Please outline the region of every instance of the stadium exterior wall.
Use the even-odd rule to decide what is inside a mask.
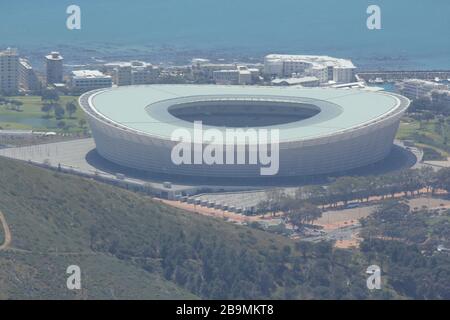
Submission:
[[[324,174],[340,172],[372,164],[383,159],[390,153],[400,120],[409,105],[409,100],[401,96],[396,95],[406,106],[372,122],[331,135],[300,141],[284,142],[280,144],[279,169],[277,177],[287,177]],[[98,116],[89,106],[89,96],[93,93],[87,93],[80,98],[80,102],[86,113],[93,135],[98,153],[107,160],[126,167],[151,172],[179,175],[210,177],[260,177],[260,165],[175,165],[171,160],[171,151],[177,142],[150,136],[134,130],[118,125]]]

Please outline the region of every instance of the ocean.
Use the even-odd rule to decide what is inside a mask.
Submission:
[[[87,60],[108,60],[134,58],[166,63],[181,63],[193,57],[207,56],[219,59],[259,59],[267,53],[319,54],[351,58],[362,69],[450,69],[450,0],[231,0],[9,0],[0,0],[0,47],[17,47],[21,53],[37,63],[41,63],[43,54],[51,50],[60,50],[66,59],[66,63],[83,63]],[[66,25],[66,9],[71,3],[81,7],[81,30],[67,30]],[[367,7],[373,3],[381,8],[382,30],[370,30],[366,27]]]

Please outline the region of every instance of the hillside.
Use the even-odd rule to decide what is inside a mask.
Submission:
[[[57,175],[21,164],[0,159],[0,209],[4,214],[12,235],[12,242],[8,250],[0,250],[0,299],[87,299],[91,298],[106,299],[167,299],[171,298],[196,299],[197,297],[156,273],[148,272],[132,263],[123,261],[111,254],[90,248],[90,228],[111,210],[112,206],[103,210],[93,207],[89,210],[83,210],[81,206],[90,207],[98,198],[100,205],[115,193],[103,189],[105,197],[100,196],[101,191],[90,195],[90,188],[95,188],[96,184]],[[66,268],[73,264],[81,266],[83,291],[73,292],[66,289]],[[112,223],[111,231],[115,228],[114,223],[121,223],[121,211],[114,211],[118,215],[98,224],[106,227],[106,223]],[[4,229],[0,224],[0,247],[4,239]],[[127,209],[119,208],[126,214]]]
[[[446,244],[448,232],[443,223],[448,219],[448,211],[433,215],[427,213],[411,215],[405,206],[386,207],[365,223],[366,234],[360,251],[334,249],[329,242],[314,244],[296,241],[252,228],[237,226],[221,220],[174,209],[148,197],[86,179],[45,170],[22,163],[0,158],[0,208],[11,235],[11,242],[4,243],[6,236],[4,222],[0,229],[0,299],[190,299],[293,299],[448,298],[450,293],[447,283],[450,256],[433,253],[435,245],[431,246],[428,254],[424,255],[423,235],[432,234],[431,240]],[[366,287],[366,268],[373,264],[380,264],[386,272],[383,282],[383,290],[369,291]],[[80,265],[83,290],[75,292],[66,289],[66,268],[70,265]],[[391,236],[400,241],[381,240]],[[416,277],[408,277],[413,269]],[[426,222],[431,217],[438,222]],[[383,226],[388,216],[389,224]]]
[[[93,181],[49,171],[18,162],[0,158],[0,210],[4,217],[0,231],[0,299],[270,299],[349,299],[448,298],[450,293],[448,286],[449,255],[433,253],[435,245],[420,245],[426,234],[446,245],[447,230],[443,224],[423,221],[447,221],[449,212],[410,215],[408,207],[397,205],[384,207],[370,220],[365,221],[361,250],[340,250],[325,242],[314,244],[296,241],[252,228],[237,226],[221,220],[174,209],[148,197]],[[373,264],[381,265],[385,272],[382,290],[371,291],[366,288],[367,267]],[[79,265],[82,271],[82,290],[74,292],[66,289],[66,268],[70,265]],[[395,241],[381,240],[394,235]],[[416,276],[410,278],[411,269]],[[390,219],[385,228],[384,221]]]
[[[364,269],[350,252],[333,251],[331,245],[326,243],[315,245],[294,242],[284,238],[246,227],[240,227],[215,219],[196,215],[167,207],[149,198],[96,182],[44,170],[21,163],[0,159],[0,209],[5,216],[12,235],[12,243],[8,250],[0,252],[0,298],[173,298],[367,298]],[[75,294],[66,289],[66,266],[78,264],[83,272],[83,291]]]

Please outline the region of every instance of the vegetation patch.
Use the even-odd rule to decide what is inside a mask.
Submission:
[[[447,160],[447,157],[445,156],[440,152],[433,148],[429,147],[423,147],[422,149],[424,153],[423,156],[423,161],[443,161]]]
[[[0,126],[4,129],[36,130],[37,131],[52,131],[70,133],[86,133],[88,129],[83,112],[79,106],[77,101],[78,97],[72,96],[61,96],[53,90],[44,90],[41,96],[0,97]]]
[[[334,249],[331,242],[312,243],[295,241],[263,231],[235,225],[216,219],[186,212],[166,206],[152,199],[93,181],[52,172],[0,158],[0,209],[5,214],[13,236],[12,247],[19,251],[0,252],[0,279],[3,296],[7,298],[27,297],[78,298],[66,292],[64,279],[66,266],[77,263],[89,276],[83,282],[89,298],[110,298],[114,295],[121,298],[146,297],[195,297],[217,299],[239,299],[360,298],[398,297],[390,290],[373,292],[366,289],[366,262],[354,255],[352,251]],[[16,276],[24,281],[15,282]]]

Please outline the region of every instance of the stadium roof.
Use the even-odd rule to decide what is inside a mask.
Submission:
[[[372,92],[355,89],[309,88],[238,86],[201,85],[149,85],[145,86],[127,86],[100,90],[86,94],[83,98],[89,98],[89,105],[97,114],[109,122],[145,134],[169,139],[174,130],[181,127],[191,130],[194,124],[181,120],[167,112],[167,108],[176,103],[192,102],[213,99],[257,99],[306,103],[318,106],[322,111],[316,115],[307,119],[285,124],[265,127],[280,129],[280,141],[306,140],[334,134],[343,131],[354,129],[382,119],[389,115],[403,111],[409,104],[407,99],[401,96],[384,92]]]

